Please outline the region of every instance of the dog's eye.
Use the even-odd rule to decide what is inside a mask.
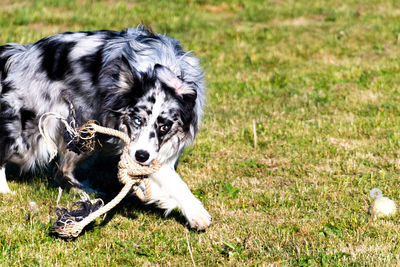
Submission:
[[[165,134],[169,131],[170,127],[171,126],[165,125],[161,125],[163,126],[160,126],[159,130],[161,134]]]
[[[142,120],[136,117],[136,119],[135,117],[133,121],[135,125],[140,126],[142,125]]]

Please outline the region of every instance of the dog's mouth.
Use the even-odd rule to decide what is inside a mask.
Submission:
[[[138,162],[137,160],[133,160],[136,161],[134,162],[141,166],[148,167],[152,165],[150,163],[146,163]]]
[[[136,159],[136,158],[131,156],[135,163],[141,166],[148,167],[152,167],[157,164],[157,160],[155,159],[149,159],[145,161],[141,161]]]
[[[154,159],[148,162],[139,162],[136,160],[134,160],[134,162],[142,167],[146,168],[150,168],[157,167],[160,163],[158,160]]]

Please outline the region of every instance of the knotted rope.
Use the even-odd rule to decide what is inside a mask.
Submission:
[[[130,140],[129,136],[122,132],[113,129],[100,126],[93,122],[89,122],[77,129],[72,128],[64,118],[56,114],[48,114],[50,117],[60,119],[66,126],[68,132],[76,137],[84,136],[84,140],[88,140],[89,147],[94,145],[93,140],[96,132],[117,137],[121,139],[125,144],[118,166],[118,179],[124,186],[118,195],[104,206],[97,201],[93,202],[89,200],[84,201],[73,204],[70,210],[64,209],[57,209],[58,219],[53,226],[55,233],[64,238],[70,238],[77,237],[85,227],[95,219],[115,207],[128,193],[133,188],[138,198],[144,201],[148,201],[151,196],[151,189],[149,180],[144,177],[159,170],[161,164],[156,160],[153,161],[151,166],[144,166],[137,163],[129,156],[129,148]],[[49,136],[46,130],[46,123],[48,119],[42,116],[39,122],[39,129],[47,143],[50,139],[52,148],[56,147],[54,143]],[[81,216],[83,210],[89,210],[88,216]],[[144,192],[138,186],[143,182],[145,186]],[[80,216],[73,216],[79,212]]]

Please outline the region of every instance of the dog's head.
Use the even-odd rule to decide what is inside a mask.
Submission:
[[[167,67],[157,64],[146,72],[138,72],[125,60],[120,68],[117,88],[106,97],[106,108],[108,116],[103,118],[105,124],[125,132],[131,137],[130,154],[133,159],[140,164],[147,165],[156,159],[163,163],[170,161],[174,161],[185,145],[193,140],[197,130],[198,118],[199,114],[196,114],[196,103],[197,93],[195,87],[177,75]]]

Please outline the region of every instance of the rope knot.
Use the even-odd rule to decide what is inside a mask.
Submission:
[[[155,172],[159,170],[161,164],[156,160],[152,161],[152,166],[144,166],[137,163],[130,157],[127,151],[124,151],[121,156],[121,158],[118,164],[118,177],[120,182],[124,184],[133,183],[133,188],[138,198],[145,202],[149,200],[151,196],[151,187],[149,182],[146,176]],[[144,190],[142,190],[139,185],[144,181]]]

